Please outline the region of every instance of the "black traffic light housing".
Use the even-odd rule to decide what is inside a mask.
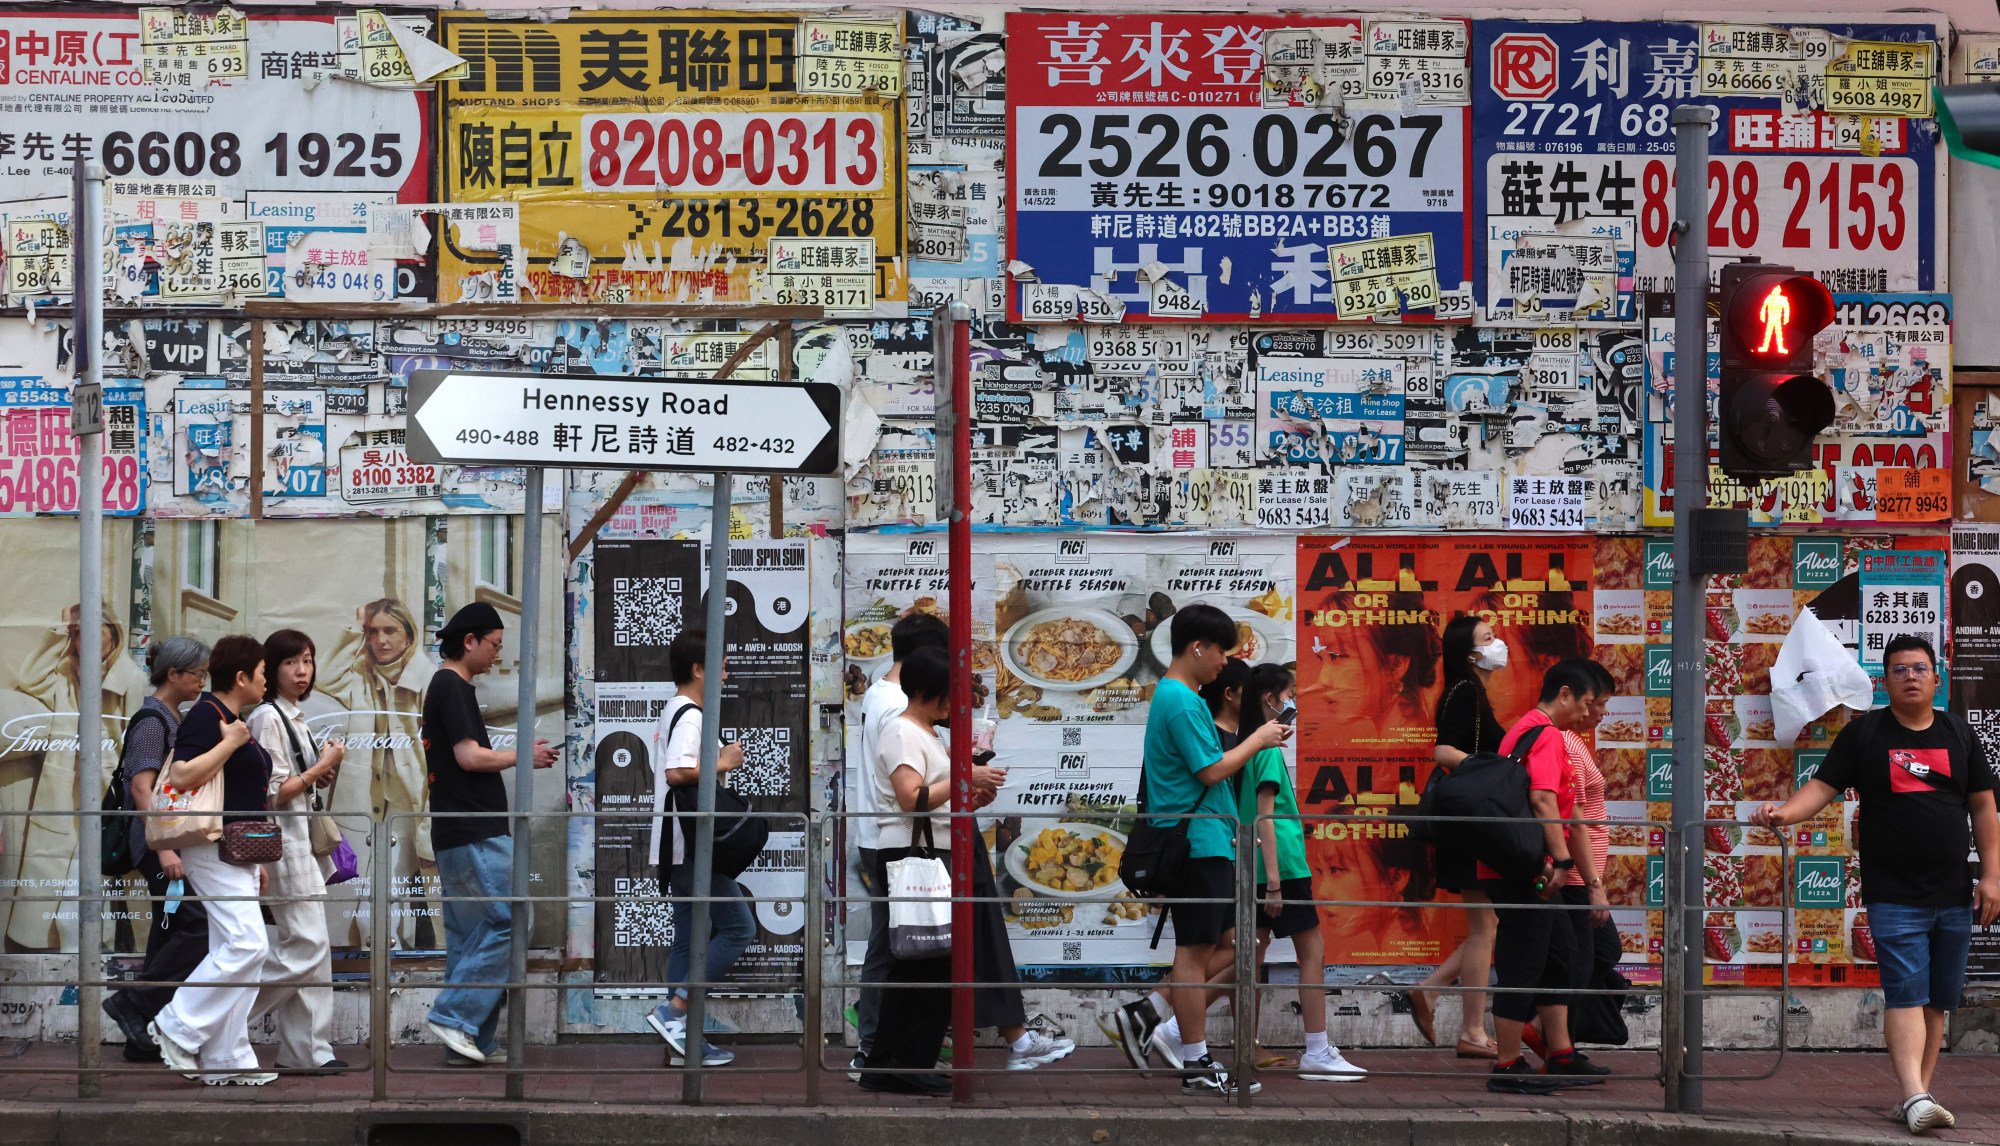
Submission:
[[[1722,268],[1719,312],[1720,376],[1717,435],[1720,468],[1729,476],[1751,483],[1786,476],[1813,465],[1813,437],[1835,419],[1832,390],[1814,374],[1813,337],[1834,320],[1832,293],[1816,279],[1793,268],[1753,262],[1738,262]]]

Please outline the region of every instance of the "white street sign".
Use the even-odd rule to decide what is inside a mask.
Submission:
[[[79,381],[73,385],[71,397],[71,426],[73,435],[79,437],[104,433],[104,412],[103,389],[101,383]]]
[[[584,375],[422,370],[411,373],[408,452],[413,459],[438,464],[479,464],[582,468],[830,474],[839,471],[839,387],[824,383],[721,382]]]

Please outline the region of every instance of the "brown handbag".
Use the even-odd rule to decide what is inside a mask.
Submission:
[[[224,862],[238,866],[254,866],[278,862],[282,858],[283,844],[282,830],[274,820],[254,819],[225,822],[219,844],[219,856]]]

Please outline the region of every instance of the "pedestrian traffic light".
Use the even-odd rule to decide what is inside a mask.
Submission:
[[[1951,157],[2000,169],[2000,84],[1974,83],[1942,86],[1935,88],[1938,122]]]
[[[1835,408],[1831,389],[1814,375],[1813,337],[1834,319],[1833,297],[1823,283],[1793,268],[1741,261],[1722,269],[1719,320],[1721,370],[1717,432],[1721,470],[1748,483],[1783,476],[1812,466],[1813,437],[1834,420]]]

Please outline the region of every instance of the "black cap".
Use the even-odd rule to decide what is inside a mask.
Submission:
[[[493,606],[485,602],[474,602],[459,609],[437,635],[442,638],[457,634],[494,630],[505,628],[500,615]]]

